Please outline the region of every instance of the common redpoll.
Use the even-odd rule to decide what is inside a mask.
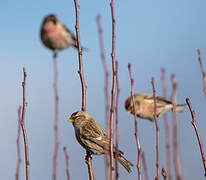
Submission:
[[[109,143],[107,140],[106,135],[104,131],[100,125],[91,117],[91,115],[84,111],[77,111],[70,116],[69,122],[72,122],[75,131],[75,135],[77,140],[80,144],[85,149],[92,154],[96,155],[100,155],[105,153],[105,145],[109,145]],[[130,173],[131,171],[131,166],[133,166],[133,164],[126,159],[123,155],[123,152],[119,151],[114,147],[114,156],[126,170]]]
[[[140,94],[135,94],[134,98],[135,100],[135,104],[137,116],[141,118],[151,120],[149,121],[154,121],[154,99],[152,95]],[[172,102],[165,99],[161,97],[156,97],[156,108],[157,118],[158,118],[167,112],[171,110],[173,110],[173,106]],[[126,100],[125,105],[125,109],[126,109],[128,113],[130,113],[134,114],[134,109],[133,104],[132,97],[130,97]],[[181,112],[183,112],[183,106],[185,106],[185,104],[178,104],[176,107],[176,111]]]
[[[41,32],[40,33],[41,39],[44,45],[51,50],[63,50],[72,46],[76,48],[78,48],[77,45],[77,41],[75,37],[66,27],[66,26],[59,21],[58,20],[56,16],[52,14],[50,14],[44,18],[41,28]]]

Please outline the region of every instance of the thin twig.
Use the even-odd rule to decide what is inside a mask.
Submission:
[[[116,115],[116,128],[115,126],[116,132],[116,148],[118,152],[119,149],[119,114],[118,110],[119,106],[119,98],[120,90],[119,86],[118,71],[118,63],[116,60],[116,77],[117,89],[116,104],[116,109],[115,107]],[[119,178],[119,171],[117,158],[116,157],[115,164],[115,180],[118,180]],[[118,154],[117,152],[116,154]]]
[[[53,86],[54,90],[55,104],[55,113],[54,111],[55,119],[54,125],[55,139],[55,148],[53,158],[53,180],[56,180],[57,178],[57,170],[58,158],[59,142],[59,137],[58,124],[59,118],[58,120],[59,112],[59,104],[58,87],[58,76],[57,59],[57,54],[55,51],[53,55],[53,58],[54,78]]]
[[[21,120],[21,126],[23,134],[24,141],[25,153],[25,157],[26,173],[26,180],[29,180],[30,178],[29,169],[30,167],[29,156],[28,141],[26,131],[24,120],[25,120],[25,115],[27,103],[26,100],[26,81],[27,75],[26,70],[27,69],[23,68],[24,77],[24,81],[22,82],[23,92],[23,105]]]
[[[173,137],[174,135],[173,139],[174,153],[174,159],[176,175],[177,180],[181,180],[182,179],[181,170],[179,154],[178,147],[178,129],[179,123],[177,117],[177,113],[176,109],[177,103],[177,84],[176,79],[174,73],[171,78],[172,78],[173,89],[172,96],[173,112]]]
[[[94,180],[94,177],[92,165],[92,158],[90,152],[89,153],[87,150],[85,159],[88,166],[89,179],[92,180]]]
[[[21,122],[21,106],[19,106],[18,111],[18,130],[16,144],[17,142],[17,163],[16,176],[15,174],[16,180],[19,180],[20,169],[21,163],[22,159],[21,161],[21,154],[20,141],[20,137],[21,127],[20,122],[21,124],[20,120]]]
[[[195,118],[195,111],[192,109],[191,104],[189,98],[186,98],[186,101],[188,106],[191,113],[192,118],[192,122],[191,122],[195,130],[195,131],[198,141],[201,153],[202,159],[203,164],[205,172],[204,176],[206,177],[206,161],[204,153],[202,141],[201,141],[200,137],[196,123]]]
[[[77,2],[77,0],[74,0],[76,15],[76,25],[75,25],[77,41],[78,50],[79,64],[79,70],[78,72],[80,77],[82,89],[82,111],[86,111],[86,86],[83,73],[83,69],[82,54],[82,50],[80,41],[79,24],[79,6]],[[87,167],[88,165],[88,171],[90,179],[90,180],[94,180],[94,176],[93,171],[91,159],[92,159],[91,154],[88,152],[86,152],[86,158],[85,156]]]
[[[106,117],[105,121],[107,137],[109,137],[109,104],[109,72],[107,62],[105,57],[104,46],[103,35],[103,31],[102,29],[100,19],[101,21],[101,16],[99,15],[97,16],[97,20],[99,35],[100,45],[101,53],[101,57],[104,70],[105,74],[105,99],[106,105],[105,109],[106,113]],[[105,143],[105,155],[106,171],[106,175],[108,180],[110,176],[109,174],[110,170],[109,172],[110,167],[109,160],[109,154],[108,150],[109,148],[107,143]]]
[[[112,23],[112,54],[111,52],[112,60],[112,68],[113,72],[112,89],[111,101],[110,116],[110,132],[109,141],[110,165],[110,180],[113,180],[114,178],[114,165],[113,142],[113,135],[114,131],[113,127],[114,123],[114,112],[115,100],[116,82],[116,71],[115,54],[115,24],[114,7],[114,0],[111,0],[110,7],[111,7]]]
[[[78,49],[79,65],[79,70],[78,72],[80,77],[82,89],[82,111],[86,111],[86,86],[83,73],[83,69],[82,54],[82,50],[80,41],[79,24],[79,6],[77,2],[77,0],[74,0],[76,13],[76,23],[75,27],[76,31],[77,43]]]
[[[165,180],[167,180],[167,176],[168,176],[164,168],[162,168],[162,172],[161,173],[164,179]]]
[[[206,98],[206,72],[204,70],[202,62],[201,54],[200,49],[197,50],[198,54],[198,59],[200,66],[201,71],[203,80],[203,91],[205,95]]]
[[[163,116],[164,120],[165,129],[166,139],[166,143],[167,157],[167,161],[168,175],[168,179],[171,180],[172,180],[172,160],[171,155],[170,140],[170,130],[167,114],[166,112]],[[161,77],[162,83],[163,92],[163,96],[166,100],[167,96],[167,90],[165,76],[165,70],[166,69],[162,68],[162,73]]]
[[[67,180],[70,180],[69,167],[69,155],[68,155],[66,147],[63,147],[64,155],[65,153],[66,164],[66,168]]]
[[[153,90],[154,106],[154,115],[156,130],[156,170],[157,174],[155,180],[159,180],[160,179],[160,175],[159,162],[159,128],[157,116],[157,109],[156,96],[156,92],[154,82],[154,77],[152,77],[152,86]]]
[[[145,175],[145,179],[148,180],[149,180],[148,168],[147,167],[145,155],[145,152],[142,152],[142,159],[143,167]]]
[[[142,152],[141,148],[138,132],[138,125],[137,116],[137,112],[135,104],[134,91],[134,80],[132,76],[131,65],[132,64],[128,63],[128,67],[131,83],[131,93],[132,101],[134,109],[134,118],[135,132],[135,136],[137,145],[138,155],[137,165],[138,173],[138,179],[141,180],[141,162],[140,164],[141,150]]]

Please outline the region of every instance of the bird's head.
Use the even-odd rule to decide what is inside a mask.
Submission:
[[[125,108],[129,114],[133,113],[133,107],[132,100],[133,99],[129,98],[125,101]]]
[[[130,96],[125,102],[125,108],[129,114],[134,114],[134,109],[132,97]],[[142,97],[137,94],[135,94],[134,98],[136,111],[138,111],[140,109],[140,105],[141,99]]]
[[[56,24],[58,20],[56,16],[57,15],[51,14],[47,15],[44,19],[43,24],[45,24],[51,22],[54,24]]]
[[[85,111],[77,111],[73,113],[72,114],[68,121],[73,123],[74,126],[79,125],[83,122],[84,122],[90,119],[91,116]]]

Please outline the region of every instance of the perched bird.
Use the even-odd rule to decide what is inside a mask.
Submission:
[[[47,48],[54,51],[57,50],[63,50],[72,46],[76,48],[78,48],[77,43],[77,41],[75,37],[66,27],[66,26],[59,21],[58,20],[56,16],[52,14],[50,14],[44,18],[41,28],[40,36],[43,43]]]
[[[109,143],[107,140],[106,135],[104,131],[100,125],[93,119],[91,115],[84,111],[77,111],[70,116],[69,122],[72,122],[75,131],[75,135],[77,140],[80,144],[85,149],[92,154],[96,155],[100,155],[105,153],[105,148],[107,144],[109,147]],[[119,151],[114,147],[114,158],[116,158],[123,167],[130,173],[131,171],[131,166],[133,166],[133,164],[126,159],[123,155],[123,152]]]
[[[152,121],[154,121],[154,99],[152,95],[140,94],[136,94],[134,95],[136,111],[138,117]],[[173,106],[172,102],[165,99],[161,97],[156,97],[156,110],[157,118],[158,118],[167,112],[171,110],[173,110]],[[126,109],[128,113],[130,113],[134,114],[134,110],[133,103],[131,95],[125,102],[125,109]],[[181,112],[183,112],[183,106],[187,105],[185,104],[178,104],[176,107],[176,111]]]

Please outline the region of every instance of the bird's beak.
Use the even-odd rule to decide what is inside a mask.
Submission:
[[[127,111],[129,115],[130,114],[133,112],[130,110]]]
[[[75,121],[72,119],[70,119],[67,121],[73,123]]]

